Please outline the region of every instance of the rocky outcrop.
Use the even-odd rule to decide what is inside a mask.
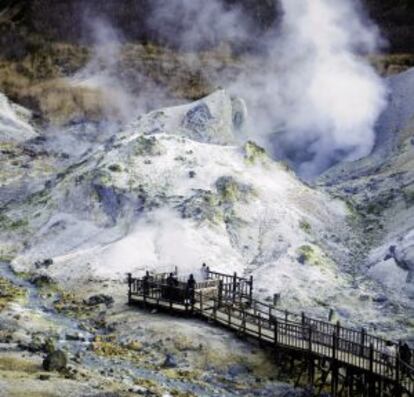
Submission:
[[[57,350],[47,355],[43,362],[43,368],[47,371],[60,371],[58,372],[65,370],[67,365],[67,358],[64,352],[60,350]]]
[[[15,2],[7,2],[3,7],[10,10],[4,14],[11,20],[22,23],[31,27],[34,32],[42,33],[56,40],[79,42],[87,42],[93,39],[93,21],[100,19],[105,20],[124,33],[126,39],[133,41],[142,41],[165,42],[170,45],[177,45],[175,38],[179,36],[184,27],[179,17],[175,19],[174,31],[167,36],[160,31],[159,27],[151,23],[155,7],[166,7],[168,3],[156,2],[148,0],[112,0],[103,2],[95,0],[60,0],[56,1],[40,0],[33,0],[25,1],[19,0]],[[277,5],[271,0],[225,0],[223,3],[226,8],[241,8],[246,18],[250,19],[257,31],[264,30],[273,24],[277,16]],[[214,43],[219,43],[221,38],[217,35]],[[62,14],[66,18],[61,18]]]
[[[0,92],[0,142],[4,143],[9,142],[13,142],[15,143],[24,141],[35,138],[37,134],[33,127],[29,123],[32,116],[30,111],[9,101],[7,97]]]

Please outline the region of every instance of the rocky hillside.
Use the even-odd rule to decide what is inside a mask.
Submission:
[[[104,18],[108,20],[117,28],[123,31],[127,40],[152,41],[156,42],[167,40],[170,44],[174,44],[174,35],[168,37],[160,36],[158,31],[151,24],[148,17],[153,10],[155,2],[147,0],[126,0],[118,1],[114,0],[102,2],[91,0],[50,1],[44,0],[35,0],[23,1],[6,1],[0,19],[9,19],[14,24],[21,24],[28,27],[32,32],[44,34],[56,40],[81,42],[90,39],[90,31],[85,19]],[[378,25],[390,43],[389,51],[397,53],[414,52],[414,35],[413,31],[414,9],[413,3],[409,0],[363,0],[362,4],[367,9],[370,16]],[[225,4],[229,8],[237,7],[242,9],[245,15],[259,31],[265,30],[280,18],[280,8],[276,0],[225,0]],[[179,23],[175,25],[176,35],[181,28]],[[161,7],[167,5],[159,1]]]
[[[283,306],[308,311],[326,318],[330,309],[346,322],[361,322],[380,331],[405,333],[407,324],[402,311],[407,303],[396,290],[384,291],[383,286],[369,277],[364,269],[364,257],[370,245],[363,236],[359,218],[346,203],[305,185],[284,165],[268,158],[263,149],[250,142],[239,148],[236,142],[247,113],[242,100],[229,98],[223,90],[204,99],[185,106],[161,109],[139,117],[120,130],[106,130],[92,124],[75,124],[55,135],[42,131],[40,137],[21,136],[18,141],[3,141],[2,146],[1,232],[2,259],[10,261],[18,273],[41,274],[45,272],[57,282],[71,288],[87,285],[90,280],[122,280],[126,272],[142,272],[146,267],[160,268],[178,264],[182,272],[195,271],[201,262],[205,262],[217,269],[255,275],[258,293],[267,299],[279,292]],[[386,304],[380,296],[387,295]]]
[[[410,0],[364,0],[370,15],[379,26],[384,35],[389,41],[389,50],[395,53],[414,52],[414,3]]]
[[[388,79],[390,94],[388,107],[379,120],[376,146],[371,155],[356,162],[339,164],[320,178],[321,183],[332,193],[347,200],[361,218],[366,236],[371,242],[366,268],[366,272],[393,290],[398,291],[407,299],[414,299],[414,241],[413,233],[414,217],[414,130],[413,126],[414,114],[412,103],[414,95],[414,69]]]

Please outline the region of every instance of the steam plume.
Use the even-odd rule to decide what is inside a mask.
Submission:
[[[321,172],[337,161],[344,160],[354,160],[369,154],[375,143],[375,123],[385,106],[386,88],[369,63],[359,55],[376,51],[379,40],[377,29],[368,23],[358,13],[358,9],[353,1],[309,0],[282,0],[284,15],[281,30],[281,38],[276,42],[274,51],[279,61],[279,73],[275,78],[280,82],[274,85],[276,118],[284,131],[280,139],[276,139],[284,153],[278,153],[294,160],[302,177],[311,177]],[[274,84],[274,79],[268,77],[269,84]]]
[[[245,17],[241,8],[228,6],[229,2],[222,0],[178,0],[174,1],[154,0],[148,23],[149,29],[156,30],[156,36],[175,40],[178,47],[185,50],[194,50],[226,42],[236,46],[256,44],[260,49],[249,61],[250,67],[246,73],[235,76],[232,70],[222,70],[219,75],[210,76],[212,83],[223,86],[247,101],[251,118],[251,125],[247,132],[249,138],[254,138],[267,148],[276,158],[288,160],[304,178],[313,178],[337,162],[354,160],[369,154],[375,142],[375,124],[386,103],[386,88],[364,56],[376,51],[380,40],[378,30],[361,13],[360,4],[355,0],[280,0],[281,22],[265,37],[254,37],[252,26]],[[160,95],[156,89],[147,90],[132,99],[113,74],[101,73],[94,80],[109,91],[125,114],[136,113],[149,98],[159,106],[164,106],[165,95]],[[96,56],[87,70],[91,76],[103,65],[105,70],[114,70],[113,60],[119,57],[122,37],[107,25],[101,22],[94,25],[97,47]]]
[[[231,92],[244,98],[248,103],[252,120],[248,133],[265,145],[277,158],[287,159],[303,177],[310,178],[319,174],[338,161],[354,160],[369,154],[375,142],[375,123],[385,106],[386,88],[364,56],[377,50],[380,39],[377,28],[362,15],[360,4],[353,0],[280,0],[279,6],[282,16],[280,25],[271,32],[266,40],[262,37],[255,43],[262,48],[260,59],[250,60],[255,67],[239,77],[229,86],[229,81],[234,80],[234,76],[222,77],[214,83],[228,86]],[[244,18],[240,9],[228,9],[221,0],[182,0],[171,2],[163,0],[156,0],[151,23],[159,29],[160,34],[172,35],[171,21],[181,21],[176,36],[184,48],[199,48],[202,40],[211,41],[218,38],[229,42],[246,41],[252,31],[249,25],[243,24]]]

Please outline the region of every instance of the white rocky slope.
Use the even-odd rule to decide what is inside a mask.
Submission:
[[[353,229],[355,218],[343,202],[303,184],[282,164],[271,161],[262,149],[250,141],[241,147],[236,144],[239,131],[246,116],[242,100],[229,98],[222,90],[202,100],[185,106],[156,111],[139,118],[114,137],[86,154],[75,163],[50,172],[43,188],[7,205],[1,213],[0,241],[4,257],[12,260],[14,270],[21,272],[45,272],[68,287],[81,284],[91,279],[124,279],[126,273],[177,266],[184,273],[197,270],[203,261],[216,270],[255,276],[257,290],[263,298],[280,292],[282,305],[293,310],[305,309],[327,315],[329,308],[334,308],[340,317],[385,329],[404,330],[405,320],[396,295],[390,295],[387,306],[379,298],[380,286],[368,278],[360,277],[357,264],[365,252],[358,233]],[[41,262],[52,257],[53,264]],[[11,159],[3,159],[4,166]]]
[[[0,142],[20,142],[37,136],[37,133],[29,123],[32,116],[31,112],[20,106],[9,101],[7,97],[4,94],[0,93]]]
[[[344,163],[332,169],[320,179],[332,194],[346,199],[361,217],[361,222],[365,229],[365,235],[370,246],[365,264],[361,271],[386,286],[387,294],[392,292],[400,294],[401,298],[407,301],[407,318],[414,319],[414,105],[414,68],[404,73],[391,77],[388,82],[390,91],[389,106],[378,121],[378,136],[376,146],[371,155],[359,161],[351,163]],[[408,333],[414,334],[414,325],[411,321]]]

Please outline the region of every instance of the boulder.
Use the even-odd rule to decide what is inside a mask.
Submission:
[[[30,282],[35,285],[39,288],[49,285],[53,283],[53,279],[50,276],[46,275],[36,275],[32,277],[31,276]]]
[[[177,363],[176,358],[172,355],[168,353],[166,356],[166,357],[162,366],[164,367],[162,368],[176,368],[178,364]]]
[[[249,372],[249,370],[246,366],[239,364],[233,364],[235,365],[231,365],[228,370],[228,374],[232,377],[236,377],[240,375],[243,375]]]
[[[48,268],[52,265],[53,265],[53,259],[49,258],[47,259],[42,260],[44,261],[36,261],[34,264],[34,266],[37,268],[35,269]]]
[[[84,300],[84,304],[88,306],[96,306],[100,304],[104,304],[108,307],[112,305],[114,303],[114,299],[110,296],[103,294],[97,294],[99,295],[94,295],[90,297],[86,300]]]
[[[67,366],[67,358],[65,354],[62,350],[57,350],[48,354],[46,357],[43,362],[43,369],[47,371],[57,371],[59,372],[65,370]]]
[[[188,111],[185,116],[183,120],[183,124],[184,128],[192,131],[200,140],[204,141],[208,141],[207,132],[210,125],[213,119],[212,115],[209,108],[206,103],[201,102],[195,106]]]

